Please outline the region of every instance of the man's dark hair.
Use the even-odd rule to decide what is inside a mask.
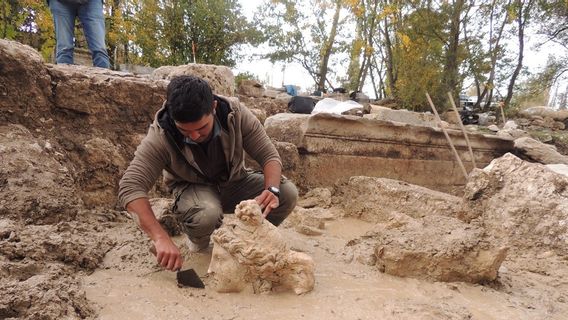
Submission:
[[[204,116],[210,114],[213,110],[213,93],[208,83],[201,78],[189,75],[174,77],[167,86],[167,106],[170,117],[174,120],[181,123],[194,122],[199,120]]]

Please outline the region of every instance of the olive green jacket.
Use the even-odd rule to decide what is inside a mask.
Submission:
[[[153,186],[162,171],[166,186],[171,190],[178,184],[194,183],[207,184],[212,182],[205,177],[195,161],[190,148],[182,142],[183,137],[173,124],[169,124],[163,119],[168,118],[165,102],[163,107],[157,112],[154,122],[152,123],[146,136],[137,148],[134,157],[119,183],[119,202],[124,208],[130,202],[139,198],[148,198],[148,192]],[[218,101],[216,116],[221,124],[221,141],[229,175],[228,182],[236,181],[245,177],[247,173],[244,161],[246,152],[263,167],[268,161],[277,160],[281,165],[281,159],[275,147],[270,140],[259,120],[244,106],[239,103],[238,99],[219,96],[214,96]]]

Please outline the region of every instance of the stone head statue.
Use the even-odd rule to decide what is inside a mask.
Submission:
[[[208,272],[212,279],[212,285],[217,292],[239,292],[251,285],[255,293],[266,293],[274,290],[291,289],[298,295],[312,290],[315,282],[314,275],[315,266],[311,257],[306,254],[290,250],[276,227],[263,218],[261,210],[255,200],[246,200],[237,205],[235,212],[236,221],[228,222],[214,232],[212,236],[214,246]]]

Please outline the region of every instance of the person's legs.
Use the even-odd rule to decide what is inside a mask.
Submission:
[[[219,194],[216,188],[212,186],[192,184],[185,187],[176,188],[174,191],[175,198],[174,209],[174,213],[184,232],[198,249],[202,249],[208,247],[210,236],[216,228],[221,226],[223,218],[223,213],[221,203],[219,199]]]
[[[78,13],[79,20],[81,21],[89,49],[91,52],[94,66],[104,68],[110,68],[110,63],[105,41],[105,20],[103,10],[103,5],[102,0],[91,0],[87,3],[79,8]]]
[[[52,14],[55,28],[56,48],[56,64],[73,64],[74,42],[74,32],[75,20],[77,12],[77,6],[68,5],[56,0],[51,0],[49,3],[50,10]]]
[[[253,199],[261,193],[264,189],[264,175],[261,173],[252,173],[245,178],[226,187],[221,189],[221,201],[223,205],[223,209],[227,212],[233,212],[237,204],[244,200]],[[286,179],[281,179],[280,187],[279,207],[271,211],[267,217],[267,220],[276,226],[283,222],[292,211],[297,203],[298,193],[296,186],[290,181]]]

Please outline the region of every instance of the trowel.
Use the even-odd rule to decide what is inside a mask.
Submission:
[[[182,271],[178,270],[176,275],[177,283],[179,287],[205,288],[204,284],[198,275],[195,270],[190,268]],[[153,244],[150,248],[150,252],[156,257],[156,250]]]

